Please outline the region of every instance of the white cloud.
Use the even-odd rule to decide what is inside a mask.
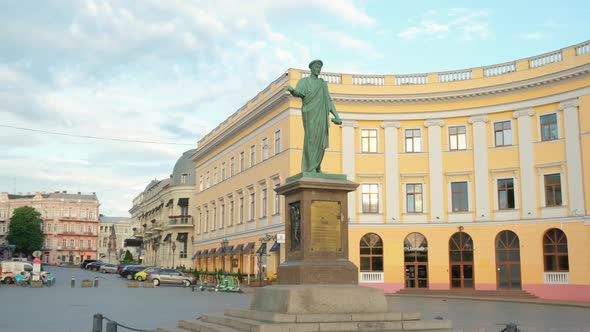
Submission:
[[[453,8],[444,13],[432,10],[422,13],[421,18],[418,23],[414,23],[400,31],[397,36],[403,39],[429,38],[434,39],[445,39],[457,35],[463,40],[486,39],[490,36],[489,24],[484,20],[488,16],[488,12],[484,10],[472,10],[465,8]]]
[[[550,39],[552,35],[550,33],[538,32],[533,32],[529,33],[526,33],[517,35],[518,40],[519,39],[526,40],[543,40]]]

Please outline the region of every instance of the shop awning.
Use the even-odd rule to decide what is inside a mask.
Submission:
[[[211,257],[215,254],[216,250],[216,248],[211,248],[209,251],[208,255],[207,256],[207,257]]]
[[[191,260],[195,260],[196,258],[200,256],[201,250],[197,250],[193,256],[192,256]]]
[[[246,245],[246,247],[242,250],[244,251],[242,251],[244,255],[245,255],[249,254],[252,249],[253,248],[255,244],[254,242],[251,242]]]
[[[181,242],[186,242],[188,237],[188,233],[178,233],[176,239],[176,241]]]
[[[275,242],[269,251],[269,252],[273,252],[279,250],[280,248],[280,244],[281,243]]]
[[[170,233],[168,234],[167,234],[163,240],[165,242],[169,241],[171,239],[171,235],[173,234]]]
[[[240,244],[238,245],[234,248],[232,252],[232,256],[236,256],[243,248],[243,244]]]
[[[234,245],[228,245],[225,250],[224,255],[225,256],[226,256],[232,252],[233,246]]]
[[[207,257],[208,249],[206,249],[202,251],[199,257],[199,258],[203,258]]]
[[[188,206],[189,204],[189,198],[179,198],[177,205],[180,206]]]
[[[171,199],[167,202],[166,207],[167,207],[173,204],[173,199]]]
[[[267,245],[264,241],[263,243],[261,243],[260,247],[256,250],[256,254],[266,254]]]
[[[217,257],[224,253],[224,252],[223,248],[219,247],[221,248],[218,248],[215,254],[215,257]]]

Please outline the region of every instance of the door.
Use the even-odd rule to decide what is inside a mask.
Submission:
[[[405,288],[428,288],[428,244],[426,239],[422,234],[413,232],[409,234],[404,241],[404,253],[405,275]]]
[[[496,251],[497,288],[498,289],[521,289],[521,275],[519,238],[514,232],[506,230],[501,232],[497,235],[495,243]]]

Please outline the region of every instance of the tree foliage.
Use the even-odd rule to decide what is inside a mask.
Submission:
[[[10,220],[9,229],[7,239],[10,244],[16,245],[16,251],[29,255],[34,251],[42,249],[43,241],[43,233],[41,229],[42,222],[41,214],[31,207],[26,206],[24,207],[16,208]]]
[[[129,250],[126,250],[124,259],[122,260],[125,262],[133,262],[133,257]]]

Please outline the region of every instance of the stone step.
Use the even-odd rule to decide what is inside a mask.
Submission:
[[[163,328],[158,328],[157,327],[156,332],[189,332],[189,330],[184,329],[176,327],[167,327]]]
[[[417,289],[402,289],[395,294],[412,295],[420,295],[443,296],[458,296],[479,297],[502,298],[536,299],[536,296],[523,290],[439,290]]]
[[[238,308],[226,308],[224,311],[225,316],[229,316],[259,321],[277,323],[304,323],[349,322],[353,321],[360,322],[383,321],[419,320],[421,317],[421,312],[405,312],[401,313],[397,312],[371,313],[353,313],[331,314],[288,314],[260,311]]]
[[[179,320],[179,328],[189,331],[196,332],[242,332],[233,328],[221,325],[211,323],[200,320]]]

